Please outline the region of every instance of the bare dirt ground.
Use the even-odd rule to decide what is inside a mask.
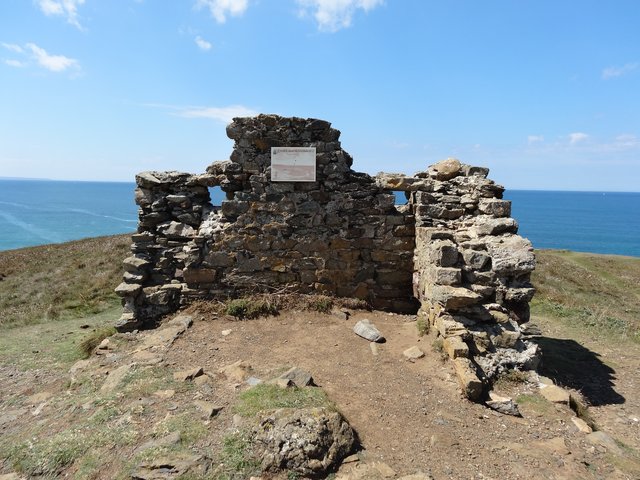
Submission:
[[[582,395],[593,405],[589,410],[599,428],[616,441],[593,438],[579,431],[570,419],[576,414],[567,406],[550,403],[539,395],[536,382],[501,382],[495,390],[519,399],[521,418],[503,415],[462,398],[452,368],[433,345],[433,336],[419,337],[413,317],[376,312],[356,311],[346,320],[320,313],[287,312],[275,317],[243,321],[193,311],[194,325],[167,341],[152,331],[114,337],[108,352],[81,364],[73,375],[43,367],[28,369],[4,364],[1,368],[0,434],[5,440],[0,472],[31,471],[31,478],[38,478],[38,471],[69,478],[129,478],[139,463],[147,458],[140,446],[150,441],[157,452],[171,431],[180,431],[179,451],[209,456],[217,463],[225,436],[239,426],[233,409],[239,394],[250,387],[244,381],[233,381],[218,372],[221,368],[241,360],[251,366],[248,375],[267,381],[293,365],[306,369],[357,431],[362,445],[361,459],[365,462],[381,461],[389,465],[398,476],[424,472],[438,479],[640,479],[640,386],[637,379],[639,353],[636,345],[613,344],[587,338],[578,343],[551,322],[539,319],[544,335],[540,340],[547,363],[541,372],[566,387],[582,387]],[[369,318],[387,338],[374,355],[369,342],[356,336],[351,330],[357,319]],[[57,438],[76,455],[69,461],[37,470],[38,452],[43,456],[62,455],[60,447],[49,445]],[[201,366],[206,374],[199,382],[185,382],[173,379],[173,373]],[[223,408],[212,419],[204,418],[193,406],[199,399]],[[427,355],[415,361],[406,361],[401,352],[417,344]],[[112,391],[103,386],[124,365],[123,377]],[[140,349],[153,334],[155,341]],[[204,478],[244,478],[218,475]]]

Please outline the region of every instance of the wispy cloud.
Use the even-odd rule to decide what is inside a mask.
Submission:
[[[14,59],[5,59],[4,62],[6,65],[17,68],[25,67],[26,65],[25,63]]]
[[[204,8],[208,9],[215,20],[219,23],[225,23],[227,19],[227,16],[242,16],[248,7],[248,0],[197,0],[195,6],[198,10]]]
[[[620,134],[615,139],[614,145],[620,148],[625,149],[630,149],[640,147],[640,138],[633,134]]]
[[[0,44],[6,49],[13,52],[18,53],[23,53],[24,51],[22,47],[18,45],[14,44],[4,43],[4,42]]]
[[[226,123],[231,122],[233,118],[240,117],[257,116],[259,112],[251,108],[241,105],[232,105],[224,107],[185,106],[181,106],[162,104],[144,104],[145,107],[158,108],[170,111],[172,115],[187,118],[201,118],[210,119]]]
[[[204,51],[208,51],[212,48],[212,44],[206,40],[199,36],[196,36],[194,40],[196,44],[200,49]]]
[[[79,63],[75,59],[60,55],[50,55],[42,48],[33,43],[26,44],[26,48],[31,51],[33,57],[40,66],[53,72],[62,72],[71,68],[79,68]]]
[[[527,138],[529,146],[530,145],[532,145],[544,141],[544,137],[541,135],[529,135]]]
[[[639,63],[627,63],[621,67],[613,66],[605,68],[602,72],[602,78],[606,80],[622,76],[631,72],[637,69],[640,65]]]
[[[353,16],[358,9],[367,12],[383,4],[385,0],[296,0],[300,7],[302,17],[310,14],[314,17],[318,25],[319,31],[331,32],[335,32],[341,29],[351,27]]]
[[[240,105],[233,105],[225,107],[190,107],[182,109],[176,113],[178,115],[187,118],[206,118],[228,123],[235,117],[245,117],[258,115],[259,112],[247,107]]]
[[[84,4],[86,0],[37,0],[36,2],[41,11],[48,16],[64,16],[69,24],[70,24],[81,30],[84,29],[83,28],[79,21],[78,8],[79,6]]]
[[[0,43],[4,48],[19,55],[22,59],[5,59],[4,63],[13,67],[25,67],[30,64],[34,64],[50,71],[58,73],[70,70],[80,71],[80,67],[79,62],[75,59],[67,57],[63,55],[51,55],[43,48],[33,43],[28,43],[23,47],[19,45],[6,43]]]
[[[571,133],[568,135],[570,144],[573,145],[577,144],[586,140],[590,137],[586,134],[581,132],[574,132],[576,133]]]

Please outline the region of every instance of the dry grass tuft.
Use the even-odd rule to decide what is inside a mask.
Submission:
[[[609,255],[600,255],[565,251],[543,250],[537,252],[537,267],[531,279],[537,291],[532,303],[532,313],[562,320],[576,327],[585,329],[594,333],[629,339],[640,343],[640,258]]]
[[[131,241],[128,235],[116,236],[99,237],[76,241],[0,252],[0,310],[3,314],[0,318],[0,326],[16,326],[33,324],[48,320],[75,318],[101,312],[119,302],[113,290],[122,280],[122,261],[128,254]]]

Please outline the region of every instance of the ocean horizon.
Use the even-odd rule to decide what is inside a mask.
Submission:
[[[137,207],[134,202],[135,183],[131,182],[67,181],[39,179],[16,179],[0,178],[0,251],[100,236],[135,232],[137,225]],[[613,254],[640,257],[640,192],[597,192],[530,190],[506,190],[504,198],[512,201],[512,215],[519,223],[519,234],[530,239],[535,249],[561,249],[592,253]],[[224,194],[219,191],[213,193],[215,203],[222,202]]]

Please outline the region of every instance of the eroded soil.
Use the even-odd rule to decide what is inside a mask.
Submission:
[[[157,445],[141,450],[144,443],[166,438],[173,431],[180,431],[179,450],[204,455],[218,463],[224,437],[240,426],[233,408],[239,393],[250,387],[242,380],[229,379],[218,370],[239,360],[251,365],[250,376],[266,381],[294,365],[308,370],[358,433],[363,449],[362,462],[383,461],[400,476],[422,471],[438,479],[575,479],[640,479],[640,386],[637,379],[639,346],[588,339],[572,340],[551,322],[539,319],[544,334],[540,341],[547,360],[541,372],[566,387],[583,390],[583,395],[592,405],[589,411],[599,428],[615,440],[613,444],[592,441],[570,421],[575,414],[568,406],[550,403],[539,395],[536,382],[501,382],[495,390],[518,399],[522,417],[505,416],[462,398],[452,368],[433,345],[433,336],[419,337],[413,317],[376,312],[356,311],[346,320],[330,315],[305,312],[288,312],[275,317],[245,321],[193,312],[194,324],[183,332],[163,337],[152,331],[113,337],[107,350],[76,366],[73,374],[41,367],[26,369],[4,364],[1,368],[2,396],[0,400],[1,474],[30,467],[34,451],[47,439],[69,436],[93,445],[53,472],[69,478],[130,478],[131,472],[153,452],[165,452]],[[357,320],[369,318],[387,338],[374,355],[369,342],[354,335],[352,328]],[[175,380],[172,374],[201,366],[206,375],[198,382]],[[193,401],[208,401],[222,408],[214,418],[204,418]],[[401,352],[415,344],[426,353],[424,358],[408,362]],[[123,377],[111,391],[103,384],[125,365]]]

